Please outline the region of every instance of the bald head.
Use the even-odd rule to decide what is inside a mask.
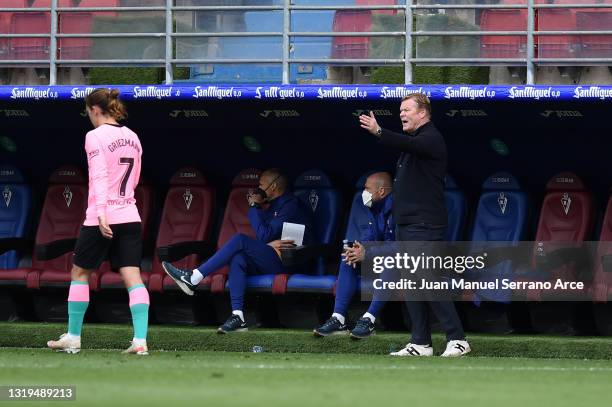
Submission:
[[[260,176],[259,181],[259,187],[266,192],[269,198],[273,199],[284,194],[287,189],[288,185],[288,178],[279,168],[275,168],[265,170]]]
[[[374,203],[383,199],[392,192],[392,186],[391,175],[386,172],[378,172],[373,174],[372,174],[367,178],[365,186],[365,190],[369,191],[372,195]]]

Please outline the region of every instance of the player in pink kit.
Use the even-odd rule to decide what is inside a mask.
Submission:
[[[146,339],[148,326],[149,296],[140,276],[140,267],[142,248],[141,221],[136,205],[134,194],[140,176],[142,149],[138,136],[128,128],[117,123],[128,116],[116,90],[98,89],[86,97],[86,109],[94,129],[87,133],[85,143],[89,172],[89,193],[86,217],[76,244],[68,300],[68,333],[61,335],[60,340],[47,342],[49,348],[70,353],[79,353],[81,344],[81,330],[83,319],[89,303],[89,277],[92,270],[98,269],[104,260],[109,259],[113,270],[119,270],[129,294],[129,304],[133,318],[134,335],[131,345],[124,353],[148,355]]]

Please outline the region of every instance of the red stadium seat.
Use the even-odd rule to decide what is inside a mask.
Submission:
[[[612,255],[612,195],[608,201],[600,234],[599,241],[597,248],[597,254],[595,258],[595,271],[593,281],[593,301],[607,303],[612,297],[612,273],[608,265],[604,270],[604,262],[601,257]],[[607,258],[605,262],[607,263]]]
[[[95,17],[109,17],[116,16],[117,12],[106,12],[74,11],[61,13],[59,19],[59,32],[63,34],[88,34],[92,33],[93,26]],[[92,38],[60,38],[58,42],[58,47],[59,59],[68,60],[91,59]],[[116,7],[120,6],[119,0],[81,0],[77,6],[80,7]],[[62,6],[67,7],[74,7],[72,0],[63,0]]]
[[[146,237],[149,236],[151,217],[154,206],[154,193],[152,188],[149,184],[141,182],[135,190],[136,203],[141,219],[143,241],[146,241]],[[101,266],[99,270],[92,272],[90,279],[90,289],[96,291],[102,287],[107,288],[124,288],[123,280],[119,274],[111,271],[109,262],[105,261]],[[150,275],[148,271],[141,271],[141,276],[146,286]]]
[[[612,12],[608,9],[578,9],[576,12],[576,26],[578,30],[587,31],[608,31],[612,30]],[[579,35],[579,41],[582,46],[580,58],[608,58],[612,57],[612,35]]]
[[[239,233],[245,234],[254,238],[255,234],[247,215],[248,209],[246,198],[249,189],[257,188],[259,184],[259,178],[261,171],[257,169],[247,169],[242,171],[236,176],[232,182],[232,187],[229,194],[217,243],[217,250],[224,245],[235,235]],[[214,293],[219,293],[224,291],[229,270],[228,266],[222,269],[211,276],[211,291]]]
[[[23,37],[21,38],[11,38],[9,41],[9,49],[10,59],[37,60],[49,60],[49,38],[31,38]],[[50,16],[50,12],[16,12],[11,16],[10,33],[15,34],[49,34],[51,21]],[[37,0],[30,6],[39,8],[50,6],[50,0]]]
[[[178,248],[188,245],[200,247],[210,242],[215,201],[214,191],[200,171],[194,168],[187,167],[181,169],[174,174],[170,181],[170,186],[164,204],[156,244],[157,254],[165,250],[172,257]],[[149,279],[149,290],[159,292],[169,289],[178,289],[174,281],[163,272],[159,256],[155,255],[153,257],[151,277]],[[202,256],[194,251],[186,251],[188,254],[171,261],[177,268],[192,269],[200,264]],[[209,281],[205,279],[201,284],[202,287],[207,286]]]
[[[508,36],[491,36],[483,35],[481,42],[481,58],[526,58],[526,47],[527,39],[526,35]],[[517,9],[492,9],[490,10],[483,10],[481,17],[481,30],[486,31],[525,31],[527,28],[527,10]],[[506,1],[505,4],[512,4],[517,2],[512,2]]]
[[[11,33],[11,20],[14,12],[0,12],[0,34],[7,34]],[[26,0],[5,0],[0,4],[4,8],[22,8],[27,7]],[[0,38],[0,59],[10,59],[9,48],[9,40],[6,38]]]
[[[540,58],[573,58],[577,57],[578,43],[578,37],[574,35],[542,35],[537,38],[537,56]],[[538,10],[537,22],[539,31],[570,31],[576,29],[576,12],[572,9],[544,9]]]
[[[333,24],[333,32],[362,32],[367,33],[371,31],[372,19],[372,12],[368,10],[358,11],[352,10],[343,10],[335,12]],[[333,37],[332,46],[332,58],[337,59],[363,59],[368,58],[370,42],[370,37],[365,36],[363,37]]]
[[[539,273],[545,272],[543,280],[554,283],[558,279],[565,281],[579,281],[579,270],[575,259],[559,262],[553,262],[556,250],[582,250],[584,241],[588,240],[592,233],[595,219],[594,199],[581,180],[575,174],[567,172],[556,175],[547,184],[535,238],[536,244],[533,257],[533,265]],[[531,324],[534,330],[543,333],[577,333],[577,310],[574,303],[566,302],[560,291],[536,290],[528,290],[527,299],[533,301],[530,307]],[[582,292],[564,292],[573,299],[582,294],[586,294],[586,290]],[[538,302],[543,300],[556,302]]]
[[[53,173],[50,179],[50,185],[47,191],[41,215],[35,240],[37,246],[32,261],[32,268],[39,271],[28,274],[28,288],[38,288],[54,286],[68,286],[71,280],[70,273],[72,266],[73,250],[75,241],[72,242],[71,248],[63,252],[60,256],[51,258],[54,254],[50,244],[65,240],[67,244],[72,239],[76,240],[84,220],[88,197],[87,178],[77,167],[67,166],[60,168]],[[42,260],[43,254],[46,259]]]

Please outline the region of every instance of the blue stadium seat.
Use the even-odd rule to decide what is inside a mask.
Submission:
[[[19,170],[9,165],[4,165],[0,167],[0,188],[3,198],[0,202],[0,239],[19,238],[24,238],[26,234],[29,223],[32,200],[31,188],[25,184],[25,180]],[[0,269],[14,269],[18,268],[19,258],[17,251],[11,250],[0,255]]]
[[[315,235],[318,243],[330,245],[334,243],[337,232],[340,216],[340,192],[332,184],[328,177],[319,170],[311,170],[305,172],[298,177],[294,185],[294,193],[304,204],[308,208],[312,210],[315,229]],[[302,291],[323,290],[332,293],[336,277],[332,275],[325,275],[327,265],[325,258],[319,258],[312,274],[294,274],[289,277],[286,287],[287,291]]]
[[[476,212],[470,240],[477,246],[481,242],[518,242],[523,239],[525,235],[529,211],[528,199],[527,194],[523,191],[517,179],[507,172],[498,172],[488,177],[484,183]],[[481,281],[490,281],[511,277],[513,266],[511,260],[505,260],[479,274]],[[475,293],[474,299],[477,304],[482,299],[506,302],[510,300],[508,290],[501,291],[489,290],[480,290]]]
[[[456,241],[461,240],[463,233],[467,211],[467,201],[464,193],[459,188],[455,181],[450,175],[445,175],[445,199],[448,215],[448,225],[446,235],[446,241]]]

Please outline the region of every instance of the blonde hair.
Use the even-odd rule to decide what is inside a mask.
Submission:
[[[120,93],[117,89],[98,88],[89,94],[85,99],[86,105],[90,108],[97,106],[101,109],[104,114],[108,114],[116,120],[119,121],[126,119],[128,115],[125,106],[119,97]]]
[[[419,109],[424,109],[430,117],[431,115],[431,104],[430,100],[426,94],[420,93],[411,93],[402,98],[401,102],[408,100],[413,100],[417,105]]]

